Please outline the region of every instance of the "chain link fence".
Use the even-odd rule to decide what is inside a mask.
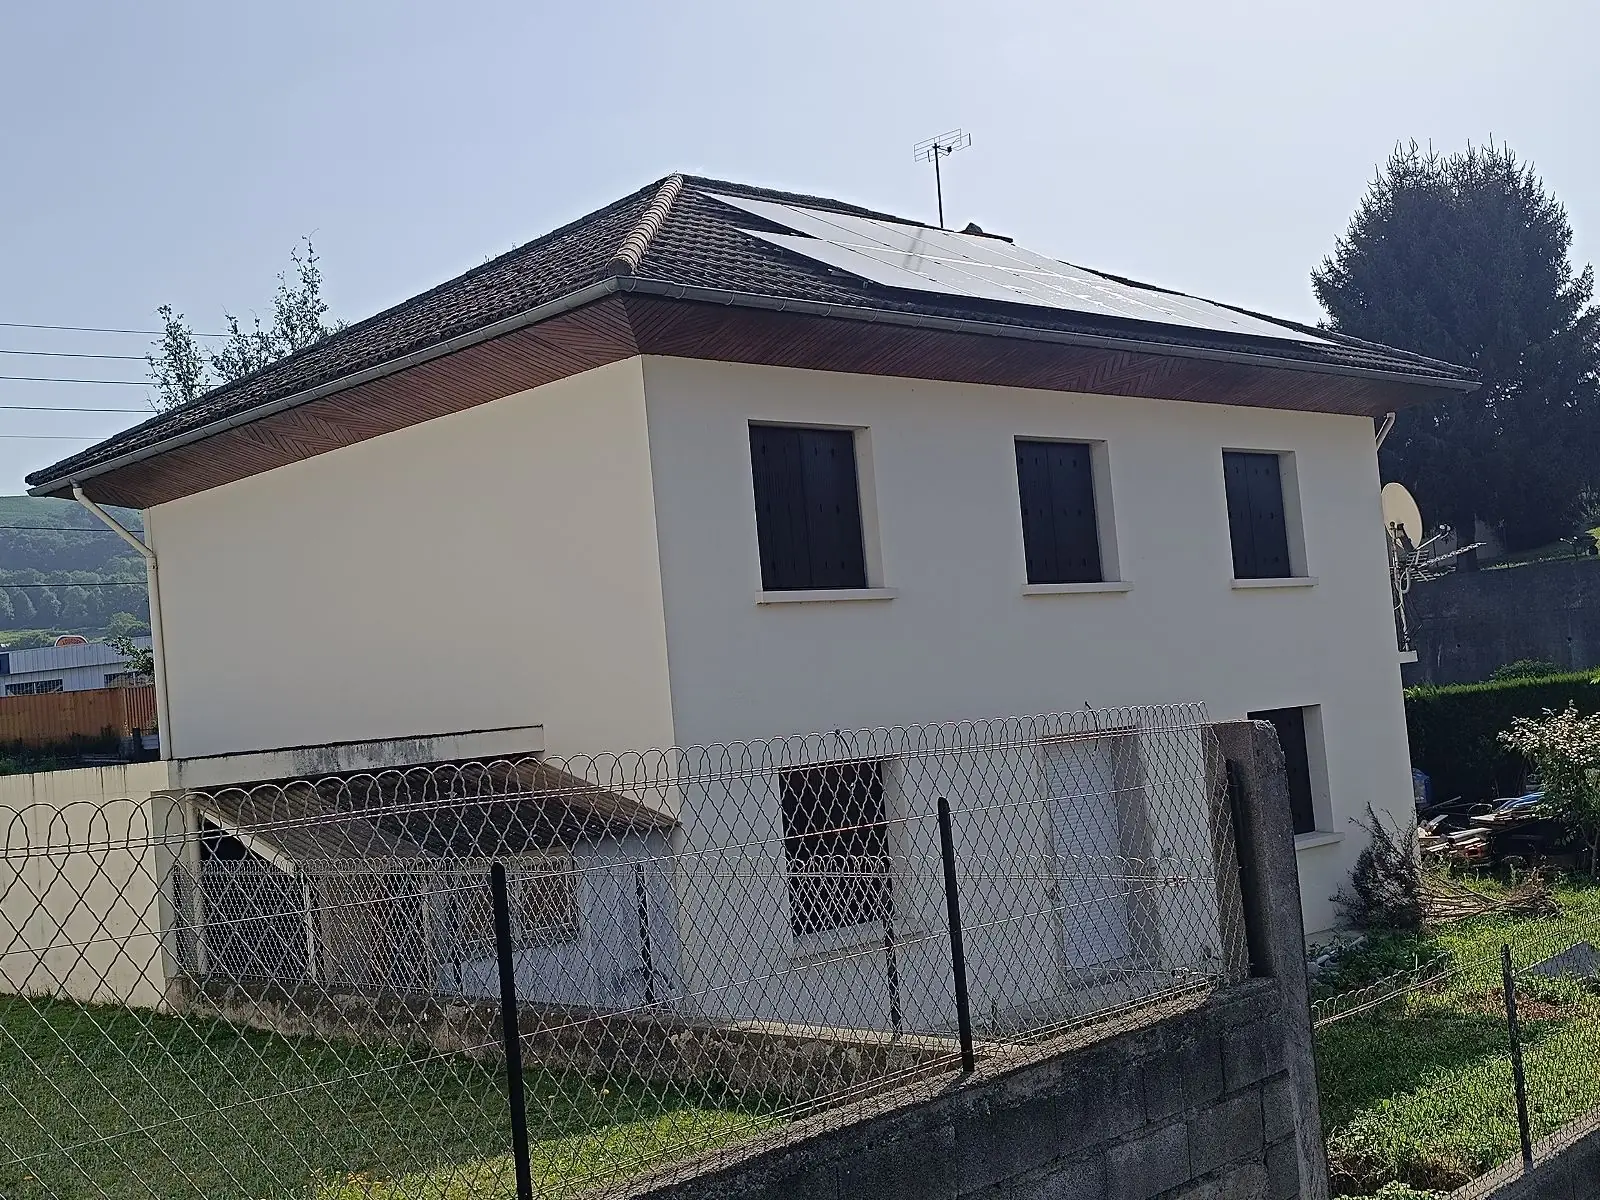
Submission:
[[[1600,890],[1586,880],[1564,880],[1551,887],[1535,884],[1510,891],[1491,881],[1481,882],[1482,913],[1431,927],[1419,936],[1377,935],[1342,961],[1312,1004],[1323,1112],[1335,1196],[1372,1196],[1387,1186],[1406,1185],[1424,1196],[1443,1196],[1477,1179],[1485,1188],[1557,1153],[1580,1134],[1600,1127]]]
[[[781,1141],[801,1117],[1022,1053],[1057,1035],[1136,1008],[1223,985],[1246,974],[1236,859],[1217,742],[1200,709],[1178,706],[869,730],[612,757],[459,763],[0,813],[0,1194],[10,1200],[62,1197],[475,1198],[603,1194],[646,1172],[670,1176],[756,1140]]]

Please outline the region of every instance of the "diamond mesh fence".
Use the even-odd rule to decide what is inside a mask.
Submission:
[[[1483,1195],[1524,1172],[1525,1161],[1540,1166],[1600,1123],[1600,889],[1581,876],[1545,883],[1538,879],[1516,888],[1490,878],[1438,882],[1454,898],[1477,896],[1476,912],[1462,918],[1432,922],[1418,934],[1375,934],[1336,963],[1330,975],[1315,982],[1313,1007],[1322,1111],[1335,1196],[1372,1196],[1400,1186],[1404,1195],[1442,1197],[1470,1183]]]
[[[458,763],[0,812],[0,1195],[7,1197],[288,1197],[459,1200],[517,1196],[520,1165],[535,1196],[601,1194],[802,1135],[811,1114],[853,1104],[850,1116],[949,1080],[967,1053],[981,1064],[1035,1052],[1051,1038],[1148,1004],[1221,986],[1246,974],[1237,867],[1218,746],[1200,708],[1168,707],[876,729],[620,756]],[[513,1155],[512,1128],[527,1129],[526,1164]],[[494,873],[503,871],[504,905],[494,904]]]

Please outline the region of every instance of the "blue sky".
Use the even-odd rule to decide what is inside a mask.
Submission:
[[[1600,109],[1600,8],[1573,0],[1514,5],[1469,0],[1323,4],[1119,0],[1115,3],[556,3],[285,0],[266,5],[82,2],[5,6],[0,23],[0,321],[151,329],[156,306],[171,302],[203,329],[219,328],[222,310],[263,308],[297,238],[314,234],[336,315],[360,318],[676,169],[829,195],[932,220],[932,176],[910,154],[916,140],[961,125],[974,145],[947,164],[947,213],[1065,259],[1303,320],[1318,317],[1307,280],[1395,140],[1414,137],[1448,150],[1492,135],[1532,159],[1572,214],[1580,262],[1600,257],[1600,168],[1590,120]],[[21,491],[21,475],[138,419],[135,415],[1,411],[0,492]],[[138,407],[142,388],[0,381],[0,404]],[[148,338],[0,328],[0,348],[141,355]],[[139,362],[0,355],[0,374],[141,379]]]

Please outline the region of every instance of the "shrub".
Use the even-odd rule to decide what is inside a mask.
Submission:
[[[1542,679],[1561,674],[1561,669],[1555,664],[1545,660],[1533,659],[1520,659],[1497,668],[1489,675],[1489,682],[1524,679]]]
[[[1390,829],[1376,814],[1369,803],[1366,821],[1356,823],[1369,833],[1369,843],[1360,853],[1351,875],[1349,892],[1341,889],[1334,899],[1346,920],[1358,928],[1369,930],[1416,931],[1422,928],[1425,912],[1414,825],[1408,829]]]
[[[1581,715],[1571,703],[1565,710],[1538,718],[1518,717],[1500,737],[1504,744],[1526,756],[1537,769],[1544,794],[1542,808],[1580,833],[1588,853],[1588,871],[1593,875],[1600,852],[1600,715]]]
[[[1593,671],[1534,679],[1521,679],[1441,687],[1420,687],[1407,691],[1405,703],[1412,764],[1430,775],[1434,797],[1443,801],[1459,796],[1471,801],[1521,793],[1530,765],[1520,752],[1503,744],[1498,736],[1518,717],[1534,717],[1572,705],[1582,714],[1600,713],[1600,687],[1592,683]]]

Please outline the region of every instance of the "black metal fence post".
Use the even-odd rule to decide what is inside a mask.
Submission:
[[[1509,944],[1503,944],[1502,951],[1503,985],[1511,1054],[1521,1151],[1525,1171],[1532,1168],[1533,1160],[1525,1076],[1516,1003],[1515,982]]]
[[[946,798],[941,796],[937,799],[939,832],[951,950],[951,959],[962,1067],[966,1074],[976,1070],[959,900],[950,805]]]
[[[646,1005],[654,1005],[656,1001],[652,941],[650,922],[650,891],[647,878],[647,864],[643,861],[636,861],[634,865],[635,894],[640,946],[644,1001]]]
[[[533,1200],[526,1114],[526,1105],[520,1043],[514,960],[506,872],[502,863],[491,864],[490,875],[491,898],[501,1001],[501,1011],[517,1200]]]

